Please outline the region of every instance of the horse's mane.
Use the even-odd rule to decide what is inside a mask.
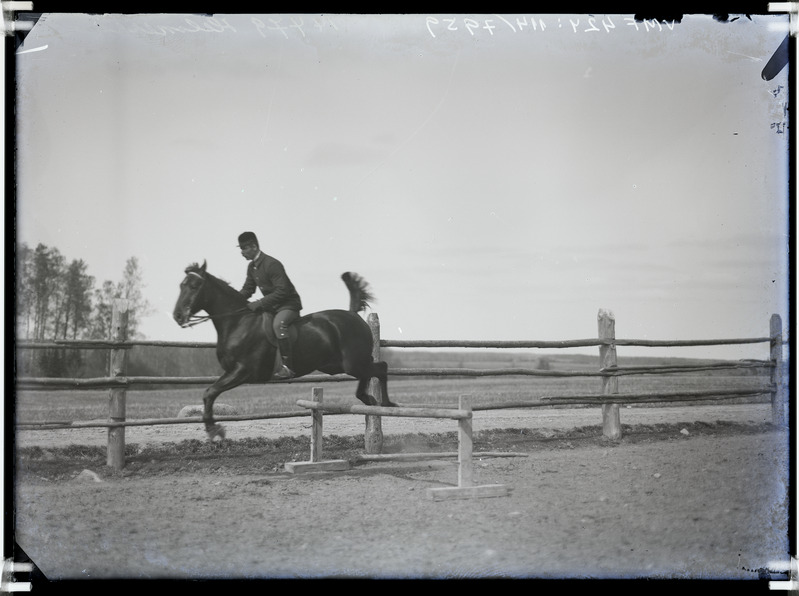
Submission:
[[[242,295],[226,281],[211,274],[197,263],[191,263],[184,271],[186,274],[193,273],[203,276],[206,281],[218,288],[231,298],[236,299],[242,303],[246,303],[247,299]]]

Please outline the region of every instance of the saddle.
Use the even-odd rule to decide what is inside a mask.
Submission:
[[[266,338],[270,345],[276,348],[275,362],[274,363],[273,374],[282,368],[283,362],[278,339],[273,327],[274,314],[269,312],[262,312],[260,318],[261,325]],[[295,344],[298,334],[297,328],[292,323],[288,328],[288,340],[291,346]]]

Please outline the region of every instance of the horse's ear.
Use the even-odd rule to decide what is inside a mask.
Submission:
[[[206,271],[206,267],[207,263],[206,260],[204,260],[202,265],[200,268],[200,269],[204,274]]]

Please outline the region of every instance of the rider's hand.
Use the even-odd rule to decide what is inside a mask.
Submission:
[[[256,302],[249,302],[247,305],[250,311],[254,312],[258,312],[260,309],[260,305]]]

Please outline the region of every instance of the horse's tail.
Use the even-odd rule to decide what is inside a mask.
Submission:
[[[341,277],[350,293],[350,300],[349,311],[355,313],[365,310],[375,298],[370,290],[367,282],[357,274],[353,272],[344,272]]]

